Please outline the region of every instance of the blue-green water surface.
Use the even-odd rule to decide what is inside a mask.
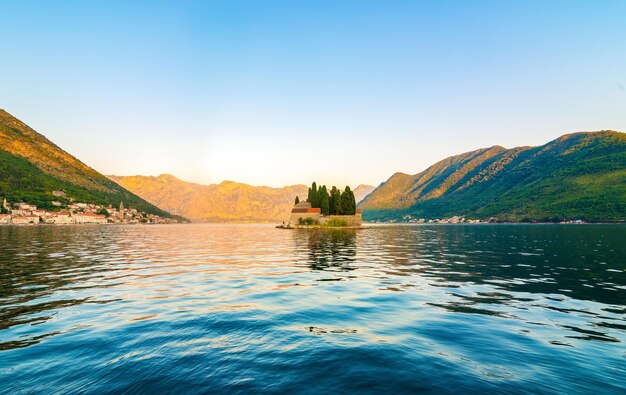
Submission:
[[[624,393],[626,389],[626,225],[484,225],[376,226],[362,231],[282,230],[256,225],[177,225],[173,226],[65,226],[0,227],[0,393],[414,393]]]

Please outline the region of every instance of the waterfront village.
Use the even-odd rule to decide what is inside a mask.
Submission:
[[[430,219],[426,220],[422,218],[416,218],[409,214],[403,216],[401,220],[397,220],[393,219],[386,222],[391,223],[407,223],[430,224],[468,224],[491,223],[498,223],[503,222],[493,217],[485,220],[475,219],[468,219],[463,216],[455,216],[447,218],[437,219]],[[558,223],[565,224],[582,224],[586,223],[585,221],[578,219],[574,220],[563,220]]]
[[[432,219],[426,220],[422,218],[418,219],[413,217],[410,215],[406,215],[402,218],[404,222],[413,223],[448,223],[452,224],[463,223],[473,223],[490,222],[490,220],[486,221],[482,221],[477,219],[467,219],[462,216],[454,216],[449,218],[437,219]]]
[[[162,224],[177,223],[175,219],[161,217],[157,215],[145,213],[133,208],[125,208],[122,201],[118,208],[88,203],[71,203],[64,209],[67,211],[49,211],[38,209],[36,205],[25,203],[10,203],[4,198],[0,207],[0,225],[53,224],[57,225],[72,224]],[[62,207],[61,202],[52,202],[53,206]]]

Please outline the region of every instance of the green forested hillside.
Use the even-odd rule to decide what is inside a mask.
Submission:
[[[0,109],[0,198],[5,198],[12,202],[24,202],[33,203],[43,208],[52,208],[52,201],[68,202],[70,198],[78,202],[118,205],[122,200],[126,207],[132,207],[145,212],[167,217],[171,215],[140,198],[81,162],[55,145],[49,140],[26,125],[5,111]],[[56,197],[51,193],[56,190],[65,192],[65,197]]]
[[[479,219],[494,217],[507,221],[554,221],[580,219],[590,221],[626,221],[626,134],[612,131],[602,131],[589,133],[576,133],[563,136],[541,147],[520,147],[507,150],[499,146],[479,150],[448,158],[413,176],[397,173],[373,192],[360,204],[366,219],[373,220],[397,219],[407,214],[426,219],[463,215]]]

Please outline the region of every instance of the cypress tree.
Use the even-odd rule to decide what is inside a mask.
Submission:
[[[296,196],[294,205],[300,204],[299,203],[300,201],[298,196]]]
[[[332,215],[340,215],[341,211],[341,192],[334,185],[331,190],[331,198],[332,202],[331,206],[330,211]]]
[[[341,215],[354,215],[356,211],[356,206],[355,197],[353,193],[347,185],[345,189],[341,194]]]
[[[341,193],[340,202],[340,209],[339,214],[342,215],[346,215],[349,209],[349,205],[348,201],[349,197],[347,192],[345,191]]]
[[[314,208],[320,208],[319,203],[319,193],[316,182],[313,182],[311,188],[311,194],[309,202],[311,203],[313,209]]]
[[[355,196],[353,191],[349,190],[350,200],[350,215],[355,215],[356,213],[356,201]]]
[[[321,186],[320,189],[319,187],[315,196],[317,204],[316,208],[321,208]]]
[[[326,187],[325,185],[320,188],[319,193],[320,198],[319,199],[320,206],[321,212],[324,215],[329,215],[330,209],[329,195]]]

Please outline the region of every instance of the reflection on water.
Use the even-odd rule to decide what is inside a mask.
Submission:
[[[311,230],[303,229],[297,229],[293,232],[297,250],[305,250],[308,254],[309,264],[312,269],[319,270],[351,270],[350,263],[355,262],[356,252],[356,230],[325,229],[315,229]]]
[[[463,226],[379,226],[359,231],[323,230],[279,230],[266,226],[191,225],[187,226],[158,226],[0,227],[0,392],[116,392],[120,391],[233,392],[463,392],[472,391],[553,393],[624,392],[626,371],[626,227],[614,225],[575,226],[497,225]]]

